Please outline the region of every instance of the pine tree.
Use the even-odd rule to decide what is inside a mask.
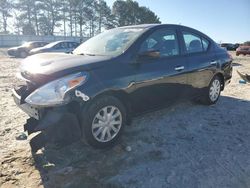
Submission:
[[[13,7],[13,5],[12,7],[13,2],[9,0],[0,0],[0,9],[1,23],[2,21],[1,26],[2,24],[1,28],[4,28],[2,29],[4,30],[0,29],[0,31],[2,30],[5,35],[6,34],[8,33],[7,29],[8,25],[7,24],[8,18],[12,17],[12,14],[11,16],[10,12]]]
[[[125,0],[127,1],[120,0],[116,0],[113,5],[112,9],[113,13],[117,19],[118,23],[118,26],[133,25],[137,24],[154,23],[160,23],[160,21],[159,19],[154,12],[153,12],[148,8],[139,6],[138,2],[131,0]]]

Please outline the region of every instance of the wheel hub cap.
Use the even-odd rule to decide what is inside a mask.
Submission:
[[[220,81],[216,79],[212,82],[212,83],[210,87],[209,96],[212,102],[213,100],[213,102],[216,101],[219,96],[220,92],[220,86],[221,88],[220,84]]]
[[[100,142],[107,142],[111,140],[119,133],[122,123],[122,117],[121,113],[119,109],[113,106],[107,106],[103,108],[96,114],[92,123],[92,133],[95,139]]]

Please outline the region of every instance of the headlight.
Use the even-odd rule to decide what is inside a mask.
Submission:
[[[88,74],[85,72],[80,72],[82,73],[78,73],[67,76],[53,81],[37,89],[28,96],[25,100],[28,103],[35,106],[41,106],[45,107],[63,104],[69,102],[70,98],[70,97],[67,93],[78,86],[82,85],[86,81]]]

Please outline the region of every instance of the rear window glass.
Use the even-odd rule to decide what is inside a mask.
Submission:
[[[186,48],[187,53],[194,53],[207,51],[209,46],[209,41],[203,37],[198,36],[198,35],[187,32],[183,32],[183,36]]]

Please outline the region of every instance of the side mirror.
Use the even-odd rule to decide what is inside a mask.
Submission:
[[[160,56],[160,52],[156,50],[151,50],[153,51],[148,51],[140,53],[139,56],[140,57],[146,57],[155,58],[159,58]]]

